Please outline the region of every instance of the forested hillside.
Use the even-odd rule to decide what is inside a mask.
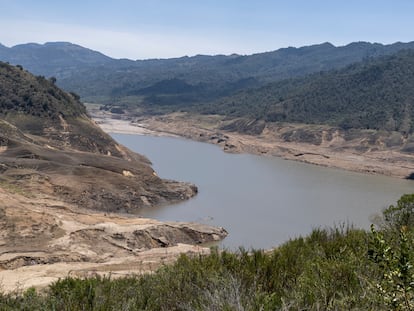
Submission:
[[[172,59],[132,60],[116,60],[94,51],[68,43],[27,44],[10,48],[0,46],[0,58],[15,63],[19,63],[38,74],[57,76],[57,84],[81,95],[84,100],[106,104],[105,109],[117,107],[130,112],[138,110],[147,114],[187,111],[225,115],[229,117],[245,117],[267,121],[281,121],[332,125],[347,128],[375,129],[412,133],[411,121],[413,113],[413,92],[414,42],[386,45],[357,42],[341,47],[336,47],[328,43],[298,48],[284,48],[276,51],[245,56],[238,55],[198,56]]]
[[[211,105],[198,106],[192,109],[205,113],[214,114],[220,114],[232,117],[246,117],[271,121],[278,121],[323,124],[327,124],[347,128],[359,128],[397,131],[410,134],[413,130],[412,122],[414,105],[414,50],[406,50],[391,56],[367,60],[363,62],[350,65],[344,69],[318,73],[302,78],[285,80],[267,85],[261,88],[242,91],[235,95],[218,101]]]
[[[74,91],[89,100],[99,100],[106,99],[110,101],[131,96],[141,98],[148,104],[175,105],[194,103],[202,103],[233,94],[248,87],[259,87],[271,82],[302,76],[312,73],[340,68],[367,58],[396,53],[402,49],[414,48],[414,42],[387,45],[358,42],[339,47],[326,43],[296,48],[291,47],[269,52],[243,56],[235,54],[227,56],[221,55],[212,56],[202,55],[169,59],[160,59],[142,60],[112,59],[100,53],[67,42],[57,42],[42,44],[24,44],[9,48],[0,46],[0,60],[22,65],[26,69],[36,74],[48,77],[53,76],[57,78],[57,84],[69,91]]]
[[[58,119],[59,115],[63,115],[67,117],[77,117],[87,112],[84,105],[79,102],[79,98],[75,93],[69,94],[63,91],[55,85],[55,79],[47,79],[42,76],[35,77],[26,71],[21,67],[13,67],[0,62],[0,115],[23,114],[28,114],[34,116]]]
[[[244,56],[235,54],[227,56],[208,56],[202,55],[173,59],[137,61],[133,63],[127,62],[117,65],[95,67],[92,69],[80,70],[67,77],[58,78],[58,83],[67,90],[73,91],[90,100],[95,101],[103,98],[112,101],[121,98],[132,97],[132,101],[142,100],[148,105],[152,104],[161,106],[172,105],[176,106],[209,102],[225,96],[229,96],[241,90],[263,86],[268,83],[290,78],[300,77],[312,73],[342,68],[350,64],[361,61],[367,58],[392,54],[404,48],[414,48],[414,43],[387,45],[373,44],[361,42],[341,47],[336,47],[328,43],[298,48],[286,48],[271,52]],[[175,85],[180,85],[172,91],[165,91],[165,85]]]

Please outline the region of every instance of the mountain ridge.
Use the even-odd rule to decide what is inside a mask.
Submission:
[[[323,47],[336,49],[334,48],[350,48],[357,45],[361,46],[382,47],[399,47],[414,44],[414,41],[410,41],[406,42],[398,41],[386,44],[378,42],[362,41],[354,41],[346,44],[336,45],[328,41],[324,42],[300,46],[291,46],[283,47],[273,50],[264,51],[260,52],[256,52],[249,54],[234,53],[226,54],[218,53],[220,54],[204,54],[186,55],[174,57],[166,57],[158,58],[160,57],[148,58],[139,58],[135,59],[126,57],[112,57],[94,49],[85,47],[79,44],[73,43],[69,41],[48,41],[44,43],[31,42],[25,43],[21,43],[10,46],[8,46],[0,42],[0,47],[5,48],[8,50],[19,49],[24,49],[28,47],[42,48],[51,47],[56,47],[60,48],[65,47],[74,47],[90,51],[104,56],[108,59],[115,60],[127,60],[135,62],[161,61],[168,60],[191,59],[196,59],[218,57],[246,57],[267,54],[271,54],[276,52],[299,51]]]
[[[403,133],[412,131],[407,124],[412,111],[400,106],[392,108],[390,81],[377,81],[374,67],[370,73],[363,66],[380,67],[388,73],[383,59],[406,51],[414,50],[414,42],[388,44],[361,42],[355,42],[339,47],[327,42],[298,48],[290,47],[268,52],[249,55],[212,56],[204,55],[158,60],[114,60],[96,52],[105,59],[106,63],[102,65],[87,64],[88,57],[68,69],[52,60],[47,61],[58,77],[57,84],[82,96],[83,100],[101,103],[103,109],[134,114],[158,114],[180,111],[225,114],[231,117],[245,117],[272,121],[318,123],[351,128],[384,129],[395,130]],[[38,49],[57,49],[62,53],[69,53],[67,47],[84,50],[82,47],[65,42],[57,42],[34,46]],[[351,106],[345,105],[342,99],[352,102],[348,95],[352,93],[363,102],[364,106],[370,115],[357,109],[356,113],[350,113]],[[365,83],[365,78],[375,80],[378,93],[372,90],[373,86]],[[359,70],[359,76],[350,74],[346,81],[340,75],[348,75],[346,71]],[[388,107],[386,112],[373,111],[378,107],[373,98],[384,107]],[[393,77],[402,83],[402,77],[396,72],[392,72]],[[385,103],[378,94],[386,95],[391,102]],[[263,98],[259,95],[262,90],[270,96]],[[93,51],[87,49],[86,55],[95,55]],[[365,85],[366,90],[357,91],[361,85]],[[361,80],[357,85],[351,79]],[[335,95],[330,89],[338,89]],[[371,94],[369,98],[360,92]],[[401,89],[394,82],[395,89]],[[279,91],[269,91],[273,87]],[[401,117],[403,109],[406,117]],[[342,89],[347,89],[348,94],[344,93]],[[37,67],[42,62],[36,61]],[[400,92],[394,96],[401,97]],[[406,87],[404,93],[409,93]],[[339,115],[339,110],[345,112]],[[329,98],[330,104],[325,103]],[[379,83],[385,83],[382,87]],[[383,94],[386,88],[387,94]]]
[[[414,109],[412,99],[414,95],[411,91],[414,87],[414,50],[404,50],[390,56],[384,56],[353,64],[341,69],[320,73],[313,74],[305,77],[271,83],[260,88],[241,91],[237,94],[220,100],[213,104],[195,108],[207,113],[226,115],[228,117],[246,117],[260,119],[272,122],[287,122],[319,124],[327,124],[344,128],[355,128],[397,131],[407,134],[412,133],[411,121]]]
[[[132,60],[124,59],[113,59],[98,52],[65,42],[36,45],[33,51],[25,50],[24,45],[19,45],[18,49],[23,50],[12,57],[10,52],[17,47],[6,48],[8,52],[0,51],[0,60],[7,61],[15,65],[19,64],[35,74],[56,77],[59,85],[69,91],[75,92],[89,100],[95,97],[117,98],[139,93],[141,89],[150,87],[164,80],[181,79],[192,85],[198,85],[203,91],[195,92],[178,92],[173,99],[176,103],[184,99],[195,102],[200,102],[200,98],[213,99],[215,94],[223,94],[228,95],[240,89],[233,87],[241,81],[249,79],[253,82],[248,85],[241,83],[243,88],[248,86],[253,87],[275,81],[305,75],[311,73],[333,69],[340,68],[368,57],[375,57],[391,54],[399,50],[407,48],[414,48],[414,42],[402,43],[398,42],[393,44],[385,45],[377,43],[357,42],[337,47],[327,42],[308,46],[283,48],[273,51],[248,55],[221,55],[211,56],[207,55],[185,56],[179,58],[163,59]],[[68,46],[82,51],[82,53],[71,55],[68,51]],[[211,94],[206,98],[205,93]]]

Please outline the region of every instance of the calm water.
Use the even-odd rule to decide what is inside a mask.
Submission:
[[[372,218],[379,214],[382,209],[395,202],[402,194],[414,192],[414,182],[381,176],[374,176],[321,167],[270,157],[262,157],[244,154],[240,155],[226,154],[218,146],[176,138],[118,134],[113,134],[114,138],[131,149],[147,156],[160,177],[196,183],[200,192],[195,198],[180,204],[158,208],[147,209],[142,212],[143,216],[161,220],[184,221],[195,221],[225,227],[230,234],[222,243],[223,247],[234,248],[239,246],[261,248],[270,248],[297,236],[307,234],[314,228],[352,223],[355,227],[369,228]]]

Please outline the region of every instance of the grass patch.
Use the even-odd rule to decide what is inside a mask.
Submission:
[[[18,185],[9,181],[0,179],[0,188],[4,189],[4,190],[13,194],[16,194],[21,195],[26,197],[30,197],[30,193],[25,189]]]

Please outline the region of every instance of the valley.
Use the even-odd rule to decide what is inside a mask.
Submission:
[[[389,240],[394,238],[393,231],[381,226],[388,220],[378,213],[404,193],[412,192],[412,183],[401,179],[414,179],[413,43],[375,44],[360,41],[337,47],[328,43],[243,56],[235,54],[131,61],[113,59],[102,54],[67,42],[44,43],[10,47],[0,46],[0,58],[16,65],[0,62],[0,275],[6,299],[36,296],[35,288],[52,288],[62,283],[81,284],[89,282],[155,282],[148,296],[157,295],[175,281],[159,282],[158,277],[194,276],[189,271],[203,266],[203,261],[218,260],[221,282],[242,282],[243,277],[220,269],[259,258],[276,275],[283,275],[296,258],[304,262],[289,278],[300,282],[299,295],[305,294],[307,272],[317,288],[324,280],[313,280],[314,262],[319,261],[328,267],[346,252],[347,280],[357,280],[345,297],[352,297],[356,288],[360,300],[366,288],[359,276],[381,280],[376,262],[365,254],[375,251],[372,240],[381,237],[374,231],[365,231],[373,220]],[[159,176],[150,161],[159,157],[158,150],[148,158],[120,144],[109,135],[114,133],[177,137],[215,145],[236,158],[210,162],[210,153],[199,153],[205,146],[171,159],[175,145],[162,151],[168,167],[193,172],[200,168],[222,174],[193,185],[192,175]],[[230,247],[277,247],[272,250],[232,253],[207,247],[218,244],[229,235]],[[273,306],[281,306],[289,286],[285,284],[273,302],[275,287],[258,293]],[[236,162],[247,154],[261,156],[251,162]],[[377,301],[375,289],[368,289],[369,297],[365,304]],[[410,202],[412,196],[402,196],[397,206]],[[213,268],[212,288],[220,286]],[[257,276],[255,263],[248,277]],[[171,300],[174,306],[182,302],[174,296]],[[202,268],[198,283],[209,269]],[[331,287],[341,292],[343,283]],[[333,229],[319,228],[333,223]],[[183,166],[177,165],[181,159],[187,159]],[[179,283],[194,287],[192,281]],[[175,295],[175,289],[162,296]],[[329,275],[328,283],[337,278]],[[335,243],[346,243],[337,249]],[[295,258],[303,250],[308,253]],[[205,287],[195,291],[205,293]]]
[[[253,311],[414,310],[414,1],[194,1],[1,1],[0,38],[0,311],[156,311]]]
[[[409,179],[414,171],[414,155],[402,151],[403,143],[397,144],[392,148],[387,148],[384,143],[393,139],[402,142],[404,138],[399,133],[393,133],[364,130],[348,132],[332,127],[321,125],[315,125],[280,123],[263,123],[260,134],[242,134],[242,130],[234,131],[227,129],[237,121],[217,115],[201,115],[185,113],[175,113],[158,116],[137,117],[125,115],[121,116],[107,112],[103,112],[93,105],[88,105],[90,113],[99,126],[106,132],[121,133],[129,133],[149,135],[173,135],[197,141],[215,144],[221,147],[225,152],[236,153],[248,153],[266,156],[275,156],[290,160],[299,161],[312,164],[371,174],[376,174]],[[250,121],[250,126],[254,131],[255,123]],[[240,119],[243,123],[249,125],[248,121]],[[243,130],[249,132],[249,128]]]

